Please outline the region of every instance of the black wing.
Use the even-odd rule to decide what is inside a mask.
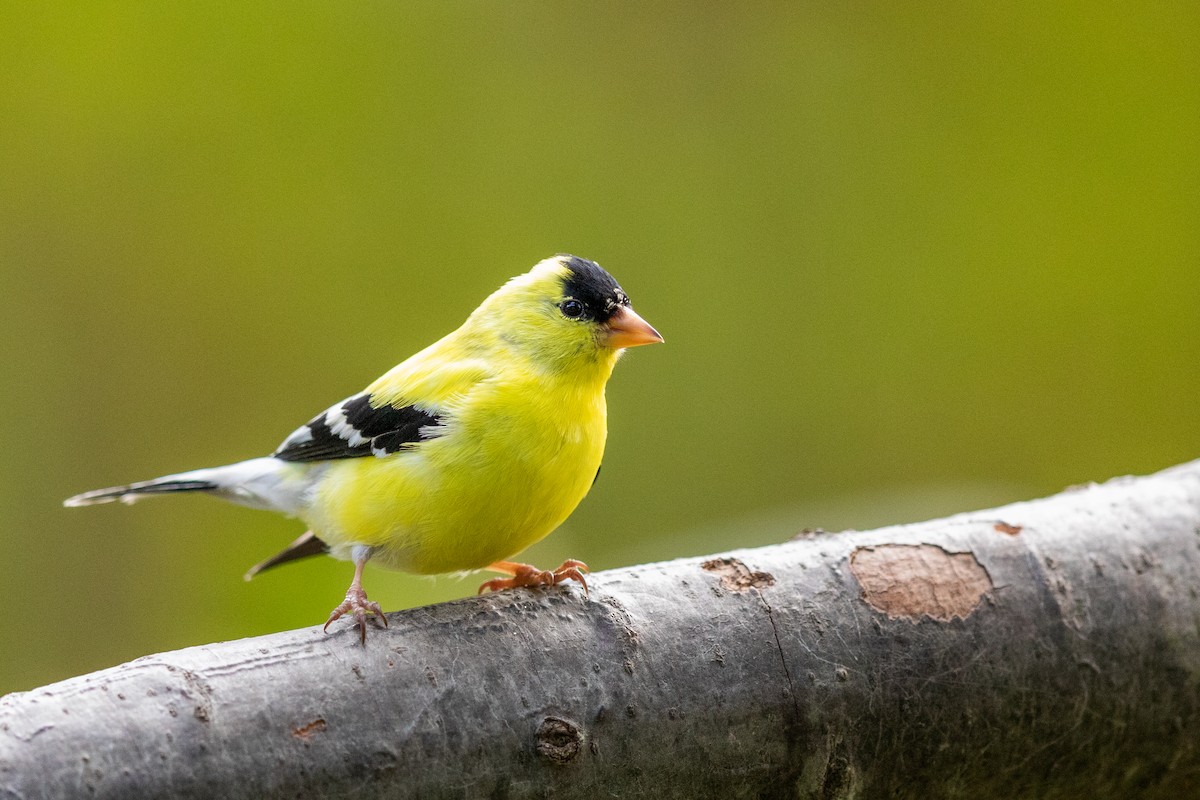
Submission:
[[[282,460],[296,462],[328,460],[372,456],[384,456],[438,435],[441,419],[437,415],[413,406],[396,407],[385,403],[378,407],[371,404],[371,395],[359,394],[327,410],[288,437],[273,455]]]

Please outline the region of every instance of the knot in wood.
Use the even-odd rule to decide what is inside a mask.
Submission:
[[[584,736],[579,726],[570,721],[555,717],[546,717],[540,725],[536,735],[537,743],[536,748],[539,755],[554,763],[561,764],[569,763],[579,755],[582,747]]]

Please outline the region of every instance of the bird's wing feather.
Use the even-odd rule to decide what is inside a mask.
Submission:
[[[327,410],[293,433],[273,454],[281,460],[299,462],[387,455],[436,435],[441,420],[437,414],[414,405],[398,407],[386,403],[378,407],[373,404],[373,395],[362,393],[354,396]]]
[[[368,389],[333,406],[293,432],[272,455],[282,460],[297,462],[331,460],[372,456],[383,457],[445,433],[455,398],[465,396],[473,386],[489,374],[480,363],[472,361],[451,361],[437,357],[436,353],[424,352],[397,367],[371,385]]]

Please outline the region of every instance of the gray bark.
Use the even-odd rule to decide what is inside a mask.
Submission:
[[[1200,674],[1200,460],[1149,477],[1075,489],[1045,500],[875,531],[808,535],[778,546],[597,573],[588,599],[574,586],[545,591],[511,591],[392,614],[390,629],[371,631],[364,648],[349,621],[326,636],[314,628],[160,654],[0,700],[0,798],[398,798],[667,797],[690,798],[1175,798],[1193,796],[1200,781],[1197,678]]]

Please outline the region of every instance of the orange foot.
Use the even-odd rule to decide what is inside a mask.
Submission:
[[[499,578],[484,582],[479,588],[478,593],[521,587],[552,586],[567,580],[577,580],[588,594],[588,587],[583,575],[589,571],[587,565],[577,560],[567,560],[555,570],[540,570],[531,565],[505,561],[494,562],[486,569],[511,575],[511,578]]]

